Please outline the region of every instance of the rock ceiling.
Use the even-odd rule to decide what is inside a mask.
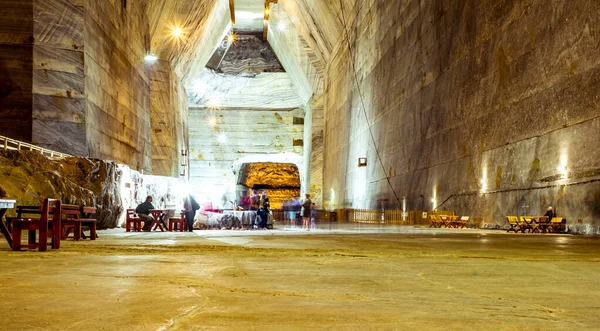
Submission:
[[[262,72],[281,72],[281,65],[274,55],[270,47],[251,45],[254,41],[246,39],[242,34],[255,33],[259,34],[263,31],[264,0],[182,0],[178,1],[166,0],[147,0],[146,6],[151,34],[150,51],[162,59],[170,62],[175,71],[183,81],[189,91],[202,76],[207,64],[218,72],[244,75],[247,79],[249,74],[258,74]],[[277,5],[273,4],[270,11],[285,11],[290,18],[308,53],[315,68],[320,73],[329,59],[335,45],[343,34],[340,16],[340,7],[327,1],[301,0],[279,0]],[[231,48],[223,45],[224,39],[231,30],[240,32],[240,46]],[[234,3],[236,25],[231,25],[230,1]],[[350,12],[353,7],[353,1],[343,0],[344,4]],[[175,29],[180,29],[182,37],[176,38],[172,35]],[[281,59],[284,65],[297,62]],[[278,56],[295,56],[289,52]],[[297,89],[300,84],[307,85],[294,81]],[[296,68],[285,68],[289,71]],[[198,102],[202,97],[193,101]],[[218,55],[215,59],[215,50]]]

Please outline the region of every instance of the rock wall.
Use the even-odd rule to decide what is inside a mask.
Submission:
[[[144,61],[144,57],[149,46],[150,34],[144,3],[136,1],[84,1],[85,27],[85,71],[86,105],[86,137],[90,156],[105,159],[112,159],[120,163],[128,164],[131,168],[152,172],[150,122],[150,87]]]
[[[109,228],[117,226],[118,220],[122,210],[120,187],[121,173],[115,163],[91,159],[72,157],[59,160],[52,160],[36,152],[22,151],[8,151],[0,150],[0,198],[17,199],[17,205],[39,205],[41,198],[46,197],[61,199],[63,203],[92,206],[97,206],[97,224],[99,228]],[[7,216],[15,216],[14,209],[7,211]]]
[[[33,0],[21,1],[16,2],[12,0],[0,0],[0,8],[3,8],[3,12],[0,16],[0,78],[0,119],[0,134],[19,140],[31,141],[32,119],[32,82],[33,50]]]
[[[160,60],[150,65],[151,115],[152,132],[151,136],[152,146],[152,175],[178,177],[184,172],[185,167],[181,166],[186,163],[185,156],[182,156],[182,150],[188,150],[188,132],[187,128],[188,110],[188,100],[186,92],[183,88],[178,77],[174,72],[168,62]]]
[[[88,148],[86,138],[86,115],[84,73],[84,4],[78,1],[66,1],[34,0],[33,12],[34,24],[34,29],[32,90],[33,94],[32,117],[32,143],[42,147],[74,155],[83,156],[88,156]]]
[[[594,0],[537,2],[507,0],[483,2],[471,1],[377,1],[341,1],[334,10],[316,15],[315,21],[341,23],[343,33],[338,44],[333,48],[326,72],[324,188],[333,205],[349,205],[359,208],[375,207],[378,201],[389,201],[390,206],[398,208],[403,197],[407,198],[409,209],[435,209],[454,210],[459,214],[483,217],[488,222],[505,223],[505,215],[541,214],[549,204],[572,225],[580,220],[596,232],[600,221],[600,159],[596,141],[600,140],[600,22],[597,18],[600,2]],[[358,157],[368,157],[368,167],[357,167]],[[300,5],[304,9],[307,1],[292,0]],[[325,53],[327,47],[317,47]]]

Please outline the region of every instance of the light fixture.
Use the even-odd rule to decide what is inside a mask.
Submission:
[[[217,136],[217,140],[219,144],[225,144],[227,141],[227,137],[225,133],[219,133]]]
[[[362,167],[367,166],[367,158],[365,157],[360,157],[362,158],[358,158],[358,167]]]
[[[235,32],[233,32],[229,34],[227,39],[230,44],[235,44],[237,40],[237,34],[236,36]]]
[[[217,121],[216,117],[210,117],[207,122],[209,126],[213,128],[217,126]]]
[[[283,22],[279,22],[277,26],[278,30],[281,31],[285,31],[286,29],[286,24]]]
[[[216,109],[219,107],[220,101],[218,97],[211,96],[213,97],[209,97],[206,104],[207,104],[208,108],[215,110]]]
[[[145,54],[144,60],[147,62],[154,62],[159,58],[154,54],[147,54],[146,56]]]
[[[182,29],[178,27],[175,27],[172,32],[173,36],[177,38],[180,38],[182,35]]]

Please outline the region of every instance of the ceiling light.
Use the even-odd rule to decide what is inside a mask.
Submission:
[[[172,33],[174,37],[179,38],[182,36],[182,29],[178,27],[177,27],[173,29]]]
[[[217,126],[217,119],[214,117],[210,117],[207,122],[208,122],[209,127],[212,127],[213,128]]]
[[[153,62],[157,60],[159,58],[156,55],[152,54],[147,54],[144,58],[145,61],[148,62]]]
[[[233,32],[229,34],[227,39],[230,44],[234,44],[237,40],[237,35]]]
[[[217,140],[219,144],[225,144],[227,141],[227,137],[225,133],[219,133],[217,136]]]

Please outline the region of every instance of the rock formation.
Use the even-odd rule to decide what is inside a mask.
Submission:
[[[0,198],[15,199],[18,205],[39,205],[42,197],[60,198],[63,203],[92,206],[98,207],[96,216],[99,228],[106,228],[115,227],[122,208],[119,186],[121,173],[114,162],[110,162],[92,159],[73,157],[57,160],[50,159],[36,152],[24,151],[0,151]],[[7,216],[14,216],[14,209],[8,211]]]

